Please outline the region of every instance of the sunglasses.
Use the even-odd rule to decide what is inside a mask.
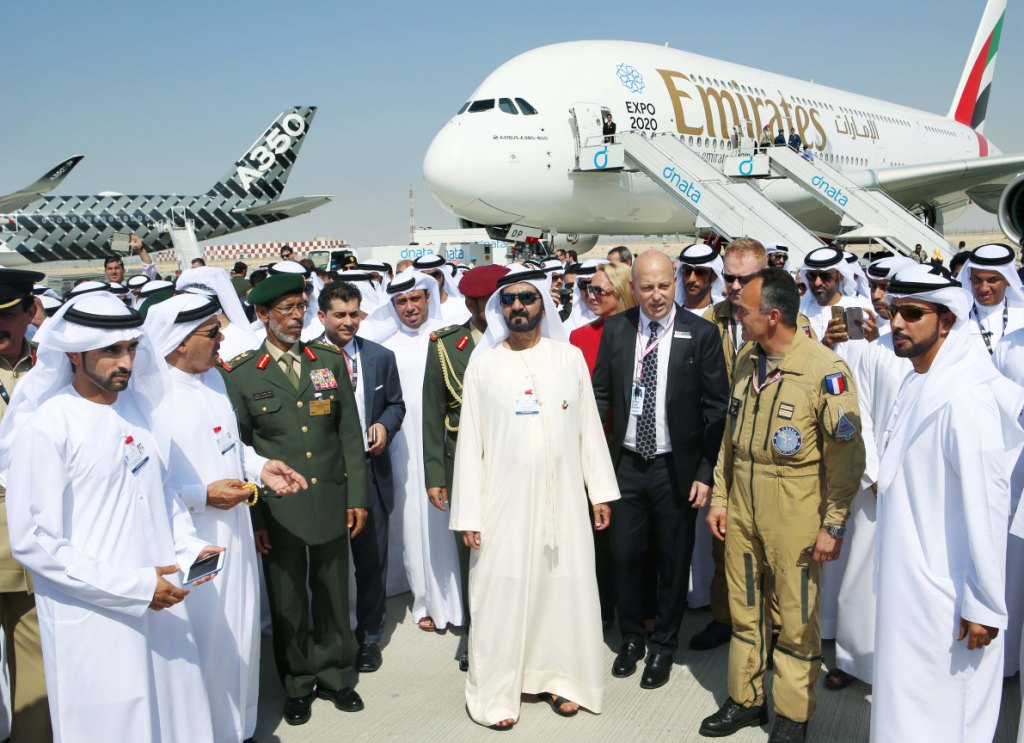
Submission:
[[[616,293],[612,290],[605,290],[600,287],[589,284],[583,288],[586,293],[594,297],[601,298],[614,295]]]
[[[837,272],[831,271],[809,271],[804,272],[808,282],[812,282],[816,280],[820,280],[825,283],[832,283],[838,280],[838,276]]]
[[[192,336],[197,336],[215,340],[221,331],[219,324],[216,325],[212,326],[206,331],[201,332],[199,331],[194,331],[188,335]]]
[[[527,291],[513,293],[500,293],[500,301],[502,305],[511,306],[518,300],[523,306],[528,306],[532,305],[541,298],[539,293]]]
[[[886,309],[891,320],[899,316],[904,320],[908,322],[916,322],[922,319],[925,314],[937,314],[936,310],[913,305],[898,305],[889,304]]]
[[[684,264],[682,267],[682,273],[685,277],[696,273],[699,276],[705,277],[709,276],[711,272],[710,269],[696,267]]]
[[[796,286],[798,293],[802,295],[802,294],[806,293],[807,289],[807,285],[800,283],[802,284],[797,284]]]
[[[727,273],[723,273],[722,277],[726,284],[738,283],[742,285],[745,285],[755,278],[757,274],[755,273],[744,275],[739,275]]]

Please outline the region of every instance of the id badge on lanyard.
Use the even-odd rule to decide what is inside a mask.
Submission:
[[[137,473],[149,460],[149,458],[140,442],[136,442],[133,437],[129,435],[124,439],[125,449],[124,458],[127,466],[132,474]]]
[[[665,320],[665,325],[657,339],[637,354],[634,376],[631,387],[630,404],[630,415],[637,417],[642,415],[644,407],[645,387],[642,383],[642,369],[644,359],[657,348],[665,337],[669,335],[669,330],[674,327],[674,316],[675,312],[674,307],[670,314]],[[638,320],[637,333],[638,342],[643,340],[642,329],[642,320]]]
[[[235,442],[230,432],[223,430],[221,426],[216,426],[213,430],[216,437],[218,447],[221,454],[225,454],[235,446]]]

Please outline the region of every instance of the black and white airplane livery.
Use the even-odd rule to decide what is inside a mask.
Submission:
[[[196,238],[203,240],[301,215],[331,201],[329,196],[308,196],[279,200],[317,108],[297,106],[284,110],[209,191],[198,195],[126,195],[106,193],[84,196],[48,196],[83,158],[77,155],[56,166],[29,187],[0,197],[0,267],[29,263],[100,258],[112,253],[108,242],[114,233],[136,233],[151,252],[173,247],[167,225],[184,226],[187,219],[193,221]]]

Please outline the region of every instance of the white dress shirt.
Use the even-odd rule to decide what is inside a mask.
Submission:
[[[347,358],[343,358],[342,363],[345,364],[347,381],[351,386],[351,379],[348,374],[348,364],[351,363],[356,373],[356,386],[354,392],[361,429],[364,433],[364,449],[369,450],[365,434],[368,430],[366,420],[364,385],[364,376],[361,364],[361,356],[354,336],[342,349]]]
[[[656,429],[657,445],[655,456],[671,452],[671,443],[667,426],[666,407],[668,368],[674,330],[675,306],[667,316],[658,321],[660,328],[657,337],[664,339],[657,345],[657,378],[656,407]],[[650,320],[641,309],[640,316],[641,334],[637,336],[634,357],[634,381],[639,382],[642,366],[638,362],[647,346],[650,338]],[[636,424],[638,416],[630,414],[624,439],[623,446],[632,451],[636,452]],[[650,391],[644,391],[646,396]]]

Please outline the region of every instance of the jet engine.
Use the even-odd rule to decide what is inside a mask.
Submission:
[[[998,222],[1001,229],[1010,240],[1017,245],[1021,245],[1024,238],[1024,174],[1020,174],[1005,187],[1000,198],[997,213]]]

